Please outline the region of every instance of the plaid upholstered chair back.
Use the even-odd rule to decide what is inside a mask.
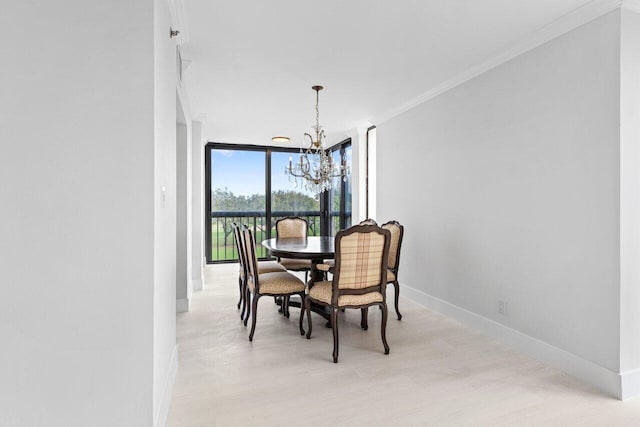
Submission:
[[[286,217],[276,221],[276,234],[277,238],[303,238],[307,237],[307,230],[308,224],[306,220],[302,218],[298,217]]]
[[[382,228],[390,231],[391,236],[389,252],[388,264],[388,268],[396,272],[398,269],[400,257],[400,252],[403,236],[404,231],[404,227],[400,223],[396,221],[389,221],[381,226]]]
[[[390,232],[374,225],[356,225],[337,234],[335,241],[336,257],[333,282],[333,297],[337,299],[340,294],[362,294],[375,291],[382,292],[386,283],[387,267],[387,261],[389,250]]]

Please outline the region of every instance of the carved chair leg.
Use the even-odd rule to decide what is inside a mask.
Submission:
[[[308,330],[306,336],[307,339],[310,339],[312,331],[311,307],[311,302],[309,298],[305,298],[305,308],[307,316],[308,328]]]
[[[333,337],[334,348],[333,349],[333,362],[336,363],[338,362],[338,351],[339,347],[338,330],[338,309],[332,306],[331,318]]]
[[[251,330],[249,336],[249,341],[252,341],[255,330],[256,325],[257,311],[257,305],[260,295],[256,293],[256,294],[253,295],[252,308],[251,316],[252,318],[252,323]]]
[[[306,308],[305,299],[305,295],[303,291],[300,295],[301,299],[300,312],[299,327],[301,335],[305,335],[305,332],[303,328],[303,323],[304,315]]]
[[[399,301],[399,297],[400,289],[398,281],[397,280],[393,282],[395,289],[395,312],[396,310],[398,320],[402,320],[402,315],[399,311],[398,305]]]
[[[240,277],[239,279],[239,299],[237,305],[237,309],[240,309],[241,304],[243,301],[243,286],[243,281]]]
[[[243,283],[241,283],[240,291],[242,296],[241,299],[242,305],[242,309],[240,315],[241,320],[243,320],[245,316],[245,313],[247,309],[246,284],[243,280]]]
[[[251,292],[248,286],[246,286],[245,289],[245,300],[246,310],[244,320],[244,326],[247,326],[248,321],[249,317],[251,314],[251,303],[252,299],[251,296]]]
[[[368,307],[363,307],[365,308],[361,308],[361,328],[365,330],[365,331],[368,330]]]
[[[389,354],[389,347],[386,338],[386,327],[388,310],[385,302],[381,303],[382,311],[381,333],[382,342],[385,350],[385,354]]]

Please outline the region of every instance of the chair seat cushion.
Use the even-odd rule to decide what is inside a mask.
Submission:
[[[338,307],[365,305],[383,301],[383,295],[379,292],[369,292],[369,293],[358,295],[341,295],[338,300]],[[329,305],[331,304],[332,294],[332,282],[328,281],[323,281],[321,282],[316,282],[309,291],[309,297],[315,300],[323,303]]]
[[[329,272],[332,268],[333,267],[325,263],[321,263],[323,264],[317,264],[316,266],[317,270],[327,272]]]
[[[258,264],[258,274],[268,273],[271,272],[275,272],[286,271],[286,268],[278,263],[277,261],[259,261]]]
[[[325,259],[327,260],[323,260],[323,263],[316,266],[317,269],[321,271],[329,272],[333,272],[333,270],[335,266],[335,260],[333,259]]]
[[[311,260],[300,259],[286,258],[280,258],[280,264],[289,270],[298,271],[311,270]]]
[[[271,272],[260,274],[259,273],[258,280],[260,284],[259,292],[262,294],[271,294],[282,295],[300,292],[304,292],[305,286],[301,280],[292,274],[285,271],[281,271],[279,272]],[[252,291],[255,289],[255,285],[251,279],[249,285]]]
[[[286,271],[286,268],[275,261],[258,261],[258,274],[261,274],[271,272],[282,272]],[[239,267],[239,276],[244,280],[244,271],[242,267]]]

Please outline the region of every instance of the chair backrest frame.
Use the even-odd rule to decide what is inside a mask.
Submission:
[[[400,255],[402,244],[404,232],[404,226],[397,221],[393,220],[385,223],[380,226],[383,228],[397,227],[399,231],[397,246],[394,248],[393,242],[390,242],[390,247],[388,267],[396,276],[399,268],[400,259]]]
[[[363,294],[376,291],[382,293],[384,302],[387,277],[387,268],[391,235],[389,231],[382,228],[376,225],[356,225],[344,230],[340,231],[336,234],[335,241],[335,264],[332,282],[332,305],[337,306],[340,295],[345,295],[349,294],[354,295]],[[361,288],[340,288],[340,275],[343,265],[341,250],[341,243],[342,239],[355,233],[376,233],[384,236],[384,245],[378,261],[380,264],[379,268],[380,274],[379,280],[373,285]]]
[[[255,246],[255,241],[251,229],[244,224],[242,227],[242,233],[244,249],[246,267],[247,274],[246,278],[247,282],[252,281],[256,292],[259,292],[259,279],[257,263],[257,258]]]
[[[234,221],[232,224],[234,234],[234,238],[238,252],[238,259],[243,279],[247,279],[247,266],[244,243],[242,233],[242,226],[237,224]]]

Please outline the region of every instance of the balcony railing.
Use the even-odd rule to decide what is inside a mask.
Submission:
[[[269,234],[265,211],[216,211],[210,213],[211,227],[211,244],[210,261],[216,262],[233,261],[239,259],[234,239],[232,224],[245,225],[252,229],[256,242],[256,251],[259,258],[267,258],[266,249],[259,244],[270,236],[275,237],[275,222],[279,219],[288,216],[297,216],[306,219],[309,225],[308,236],[320,235],[320,213],[316,211],[272,211],[271,230]]]

